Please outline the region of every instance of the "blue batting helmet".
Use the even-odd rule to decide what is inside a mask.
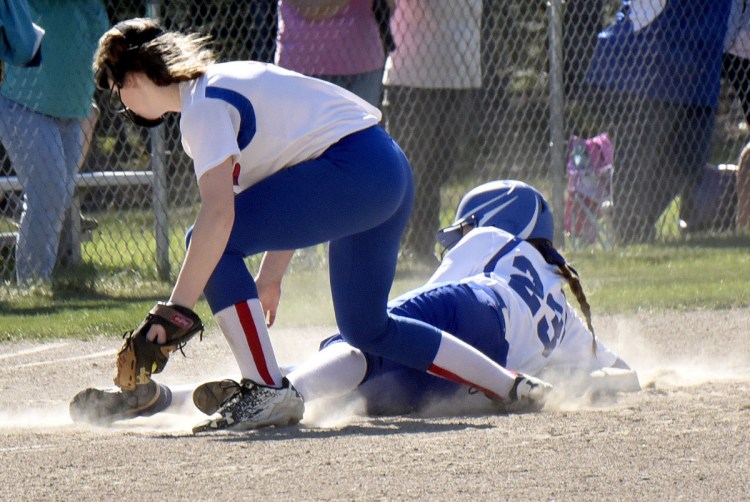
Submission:
[[[439,231],[437,235],[437,242],[447,249],[456,244],[464,234],[463,230],[464,226],[482,227],[493,226],[504,230],[521,239],[546,239],[553,243],[554,237],[554,223],[550,207],[543,195],[533,187],[523,182],[512,180],[501,180],[483,184],[469,191],[459,203],[454,223],[450,226]]]

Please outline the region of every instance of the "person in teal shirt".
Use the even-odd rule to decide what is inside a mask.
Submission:
[[[105,7],[101,0],[29,0],[33,21],[45,30],[42,63],[36,68],[7,67],[5,79],[0,88],[0,138],[23,188],[24,206],[16,246],[16,277],[19,283],[50,280],[54,269],[63,221],[72,202],[75,185],[75,175],[84,153],[84,125],[92,113],[92,99],[95,88],[91,64],[99,38],[110,26]]]

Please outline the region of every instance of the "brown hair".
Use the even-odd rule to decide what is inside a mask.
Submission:
[[[575,269],[568,264],[566,260],[553,246],[547,239],[528,239],[528,242],[534,246],[540,253],[547,263],[555,265],[559,268],[561,274],[567,281],[571,291],[578,301],[585,319],[588,328],[592,336],[592,351],[595,356],[597,347],[596,336],[592,324],[591,313],[591,309],[581,284],[579,275]]]
[[[166,32],[156,21],[146,18],[135,18],[118,23],[100,37],[92,65],[99,88],[109,89],[109,78],[118,86],[122,86],[126,75],[131,72],[142,72],[159,86],[195,79],[205,74],[207,66],[215,62],[215,55],[207,45],[209,37],[197,34],[184,34],[176,32]]]

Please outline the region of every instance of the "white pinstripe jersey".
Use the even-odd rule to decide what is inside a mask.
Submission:
[[[506,339],[509,344],[507,368],[534,375],[547,366],[556,365],[592,370],[612,365],[618,357],[599,341],[595,358],[592,352],[592,335],[567,300],[562,288],[568,283],[561,275],[557,266],[549,264],[532,245],[502,230],[492,227],[480,227],[471,231],[446,253],[440,266],[426,284],[434,284],[452,281],[473,282],[489,286],[498,293],[505,303]]]

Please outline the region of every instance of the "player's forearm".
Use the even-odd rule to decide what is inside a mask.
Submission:
[[[234,220],[233,208],[209,208],[202,206],[193,229],[192,238],[184,261],[170,299],[172,302],[192,309],[197,302],[208,280],[226,247]]]
[[[294,254],[294,250],[284,250],[282,251],[272,251],[266,252],[260,266],[256,282],[264,282],[268,284],[276,283],[280,283]]]

